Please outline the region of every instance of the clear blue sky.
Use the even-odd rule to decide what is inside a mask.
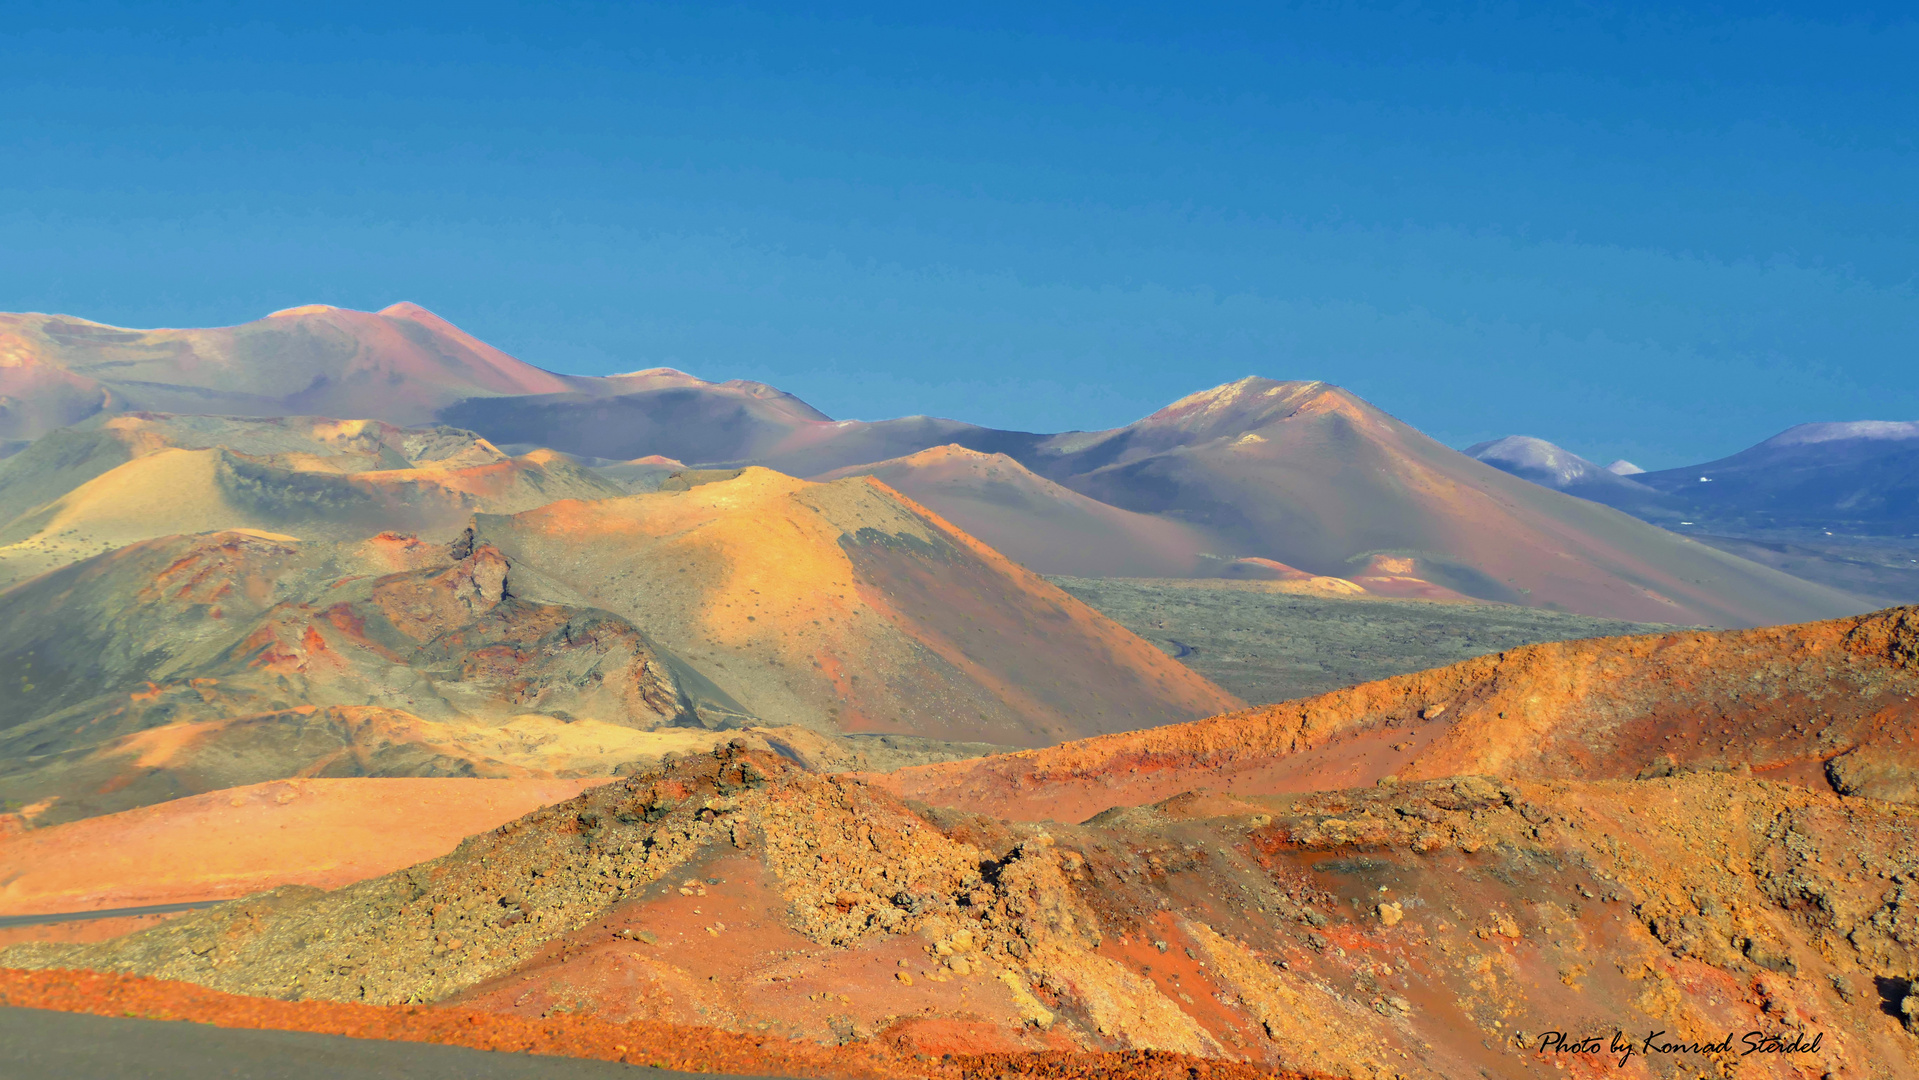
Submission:
[[[1127,422],[1186,392],[1248,374],[1337,381],[1454,446],[1511,432],[1545,436],[1590,456],[1662,467],[1720,456],[1801,420],[1919,419],[1919,24],[1895,9],[1504,5],[1038,5],[377,7],[352,5],[117,6],[8,4],[0,79],[0,309],[57,311],[134,326],[229,324],[302,302],[373,308],[412,298],[532,363],[594,374],[668,363],[709,378],[753,377],[796,392],[837,418],[932,413],[1017,429],[1098,428]]]

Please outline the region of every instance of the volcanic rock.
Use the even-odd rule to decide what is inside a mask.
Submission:
[[[685,1023],[834,1044],[886,1038],[935,1055],[989,1035],[1003,1048],[1166,1050],[1343,1076],[1519,1075],[1539,1068],[1542,1033],[1671,1032],[1678,1042],[1717,1041],[1728,1031],[1824,1033],[1815,1051],[1754,1065],[1761,1075],[1919,1069],[1919,1049],[1875,995],[1841,987],[1898,985],[1919,961],[1906,921],[1919,817],[1909,808],[1712,772],[1652,780],[1528,782],[1462,777],[1281,797],[1193,793],[1071,825],[1035,825],[900,803],[866,783],[805,773],[776,757],[732,748],[597,788],[469,841],[447,857],[333,892],[284,888],[102,944],[14,946],[0,960],[17,967],[80,967],[171,977],[220,989],[294,999],[444,1003],[526,1017],[567,1014]],[[1710,1070],[1707,1056],[1681,1053],[1660,1064]]]
[[[1016,818],[1077,819],[1115,805],[1148,804],[1202,783],[1237,795],[1291,792],[1468,774],[1546,781],[1668,776],[1689,771],[1742,772],[1829,791],[1840,782],[1863,794],[1898,795],[1912,757],[1910,733],[1919,717],[1919,609],[1901,608],[1848,619],[1745,631],[1696,631],[1530,645],[1440,668],[1184,725],[1110,736],[978,761],[916,767],[875,780],[906,796]]]
[[[117,810],[184,794],[297,775],[550,775],[552,769],[607,773],[622,761],[646,757],[642,741],[620,733],[699,721],[670,661],[629,622],[603,610],[530,598],[499,550],[467,540],[450,548],[388,533],[356,545],[332,545],[241,531],[140,542],[0,592],[0,672],[14,691],[0,697],[0,792],[20,804],[60,797],[46,821]]]

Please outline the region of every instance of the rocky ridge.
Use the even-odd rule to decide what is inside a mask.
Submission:
[[[389,533],[352,546],[232,531],[142,542],[29,582],[9,592],[0,616],[0,673],[15,690],[0,701],[0,790],[18,805],[56,799],[42,823],[126,808],[185,794],[294,775],[535,775],[569,767],[554,753],[573,745],[591,773],[643,755],[626,733],[700,722],[671,661],[626,620],[585,606],[542,600],[536,586],[516,587],[508,561],[496,550],[464,539],[449,547]]]
[[[834,1043],[882,1040],[939,1054],[959,1045],[1005,1050],[1160,1049],[1347,1076],[1513,1075],[1550,1067],[1537,1045],[1543,1032],[1659,1031],[1699,1044],[1743,1031],[1824,1033],[1817,1051],[1746,1061],[1738,1075],[1875,1075],[1919,1068],[1919,1045],[1901,1026],[1919,946],[1910,915],[1918,809],[1723,774],[1696,773],[1643,780],[1524,782],[1470,776],[1280,797],[1194,793],[1072,824],[1028,824],[904,803],[853,777],[821,777],[737,746],[595,789],[467,842],[441,860],[332,892],[284,888],[97,946],[15,946],[0,963],[132,972],[273,997],[372,1002],[436,1001],[524,1016],[571,1014],[687,1023]],[[1645,1060],[1653,1075],[1726,1071],[1741,1047],[1657,1056]]]
[[[1745,631],[1690,631],[1531,645],[1434,669],[1180,726],[1108,736],[976,762],[916,767],[877,781],[908,797],[1020,818],[1076,819],[1121,802],[1153,802],[1204,783],[1237,793],[1267,794],[1475,773],[1536,781],[1649,777],[1683,771],[1735,771],[1855,795],[1905,798],[1913,777],[1912,738],[1919,711],[1919,609],[1895,608],[1865,616]]]

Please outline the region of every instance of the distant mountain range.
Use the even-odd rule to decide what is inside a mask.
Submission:
[[[599,378],[553,374],[503,354],[414,304],[399,304],[374,314],[321,306],[291,309],[243,326],[208,330],[125,330],[53,315],[0,315],[0,340],[13,365],[0,370],[0,436],[31,438],[77,423],[63,438],[95,439],[141,410],[274,417],[320,412],[403,425],[435,423],[473,432],[511,468],[562,469],[575,487],[591,471],[623,490],[644,490],[680,464],[728,469],[759,465],[798,477],[877,476],[1023,563],[1054,573],[1337,579],[1362,591],[1514,603],[1645,622],[1749,626],[1845,614],[1868,606],[1857,597],[1776,572],[1574,498],[1524,482],[1442,445],[1332,384],[1249,378],[1194,394],[1122,429],[1054,434],[1006,431],[931,417],[837,422],[790,394],[751,381],[710,382],[667,368]],[[1666,499],[1659,490],[1577,462],[1570,495],[1594,484]],[[50,468],[27,452],[0,473],[0,501],[10,487],[51,498],[55,489],[11,475]],[[380,482],[367,477],[324,481],[361,498]],[[271,462],[209,462],[202,469],[280,467]],[[229,515],[220,527],[265,527],[258,518]],[[19,522],[3,526],[23,541],[38,535]],[[42,536],[42,547],[92,533]],[[469,494],[465,510],[498,512]]]
[[[1527,436],[1511,436],[1470,446],[1463,452],[1497,468],[1540,485],[1620,509],[1643,519],[1666,525],[1674,524],[1683,516],[1680,502],[1641,482],[1646,473],[1623,461],[1605,468],[1545,440]]]
[[[1753,529],[1802,529],[1871,536],[1919,536],[1919,422],[1866,422],[1801,424],[1736,454],[1699,465],[1646,473],[1631,479],[1673,498],[1693,520]]]
[[[1534,483],[1619,509],[1654,524],[1695,536],[1726,551],[1855,593],[1895,601],[1919,600],[1919,422],[1858,422],[1801,424],[1734,455],[1707,463],[1651,472],[1622,470],[1620,461],[1604,469],[1545,440],[1516,435],[1468,447],[1466,454]]]
[[[1536,483],[1610,505],[1659,523],[1741,530],[1805,530],[1878,537],[1919,536],[1919,422],[1861,422],[1800,424],[1728,458],[1649,473],[1621,461],[1604,469],[1546,440],[1515,435],[1468,447],[1464,453]]]

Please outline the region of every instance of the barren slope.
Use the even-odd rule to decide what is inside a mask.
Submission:
[[[659,456],[696,464],[765,459],[797,432],[817,426],[836,427],[829,419],[798,398],[763,384],[744,381],[708,382],[673,369],[659,368],[599,379],[573,377],[566,392],[517,397],[478,397],[444,408],[439,415],[444,422],[484,428],[496,442],[545,446],[573,454],[617,460]]]
[[[503,441],[542,444],[612,459],[652,453],[712,464],[762,464],[796,475],[840,476],[884,470],[1027,560],[1046,557],[1048,539],[1100,535],[1099,551],[1165,550],[1168,539],[1144,539],[1142,516],[1163,521],[1176,551],[1271,559],[1326,578],[1352,578],[1375,555],[1411,562],[1413,583],[1376,581],[1390,595],[1447,593],[1629,620],[1740,626],[1835,616],[1871,606],[1858,597],[1800,580],[1658,529],[1618,511],[1543,489],[1445,447],[1333,386],[1254,378],[1195,394],[1127,427],[1103,432],[1033,435],[917,416],[878,422],[830,421],[761,386],[688,382],[610,398],[597,389],[566,396],[476,399],[441,415]],[[1004,456],[1096,502],[1070,505],[1031,483],[958,476],[981,466],[913,457],[941,445]],[[1202,562],[1169,573],[1212,573],[1218,567]]]
[[[869,1038],[927,1053],[1055,1048],[1155,1049],[1359,1077],[1525,1076],[1557,1071],[1538,1041],[1548,1029],[1579,1037],[1664,1031],[1676,1044],[1800,1032],[1814,1049],[1745,1058],[1739,1076],[1902,1075],[1919,1068],[1919,1044],[1900,1026],[1916,955],[1909,911],[1919,810],[1720,775],[1559,784],[1453,779],[1280,799],[1193,794],[1075,825],[1022,826],[946,810],[918,812],[861,783],[803,774],[779,758],[731,750],[602,787],[504,827],[430,863],[330,893],[288,887],[97,946],[15,946],[0,963],[129,971],[244,993],[348,1002],[436,1001],[518,1017],[556,1015],[698,1024],[751,1034],[844,1044],[855,1061]],[[1680,1049],[1641,1061],[1651,1076],[1710,1073],[1711,1053]]]
[[[44,436],[0,465],[0,525],[51,501],[132,460],[168,448],[188,450],[225,449],[258,464],[300,471],[355,473],[430,467],[453,469],[497,463],[507,456],[472,432],[440,426],[405,428],[377,421],[301,416],[262,418],[139,412],[97,417]]]
[[[1334,386],[1251,378],[1188,397],[1133,425],[1113,431],[1053,437],[1027,464],[1043,475],[1114,506],[1188,521],[1238,544],[1234,554],[1268,557],[1318,575],[1353,576],[1355,567],[1380,554],[1411,562],[1417,578],[1468,596],[1630,620],[1732,626],[1778,623],[1848,614],[1867,607],[1863,600],[1767,569],[1645,524],[1618,511],[1539,487],[1451,450]]]
[[[1731,530],[1735,536],[1773,530],[1830,531],[1845,535],[1909,538],[1919,531],[1919,482],[1914,479],[1919,460],[1919,422],[1865,422],[1801,424],[1731,456],[1703,464],[1640,474],[1633,481],[1666,494],[1684,516],[1712,530]]]
[[[1266,794],[1465,774],[1545,780],[1627,778],[1684,769],[1738,771],[1811,787],[1919,802],[1919,764],[1911,742],[1919,717],[1919,610],[1904,608],[1821,623],[1728,632],[1688,632],[1531,645],[1437,669],[1156,731],[1127,733],[982,761],[912,768],[878,780],[901,795],[1026,819],[1078,820],[1112,806],[1147,804],[1204,783],[1230,792]]]
[[[0,909],[9,914],[82,911],[239,897],[286,883],[335,889],[443,855],[469,835],[489,830],[545,805],[564,801],[604,779],[362,778],[296,778],[212,792],[109,815],[0,837]]]
[[[1212,544],[1202,532],[1180,522],[1119,510],[1039,477],[1005,454],[984,454],[956,445],[945,445],[900,458],[836,470],[814,478],[825,482],[852,476],[872,476],[944,517],[1015,561],[1040,573],[1093,576],[1180,577],[1196,574]]]
[[[465,542],[449,548],[389,534],[355,545],[333,545],[228,531],[140,542],[0,592],[0,786],[4,798],[54,822],[194,793],[296,775],[602,775],[670,749],[648,730],[695,720],[697,706],[668,659],[623,618],[584,606],[538,599],[538,587],[521,587],[499,551]]]
[[[0,466],[0,546],[0,584],[10,583],[127,543],[159,536],[238,528],[329,539],[358,539],[387,528],[448,538],[461,529],[474,511],[512,512],[559,499],[621,494],[621,487],[548,451],[509,457],[472,433],[449,428],[403,429],[375,422],[303,417],[264,419],[131,414],[53,433]]]
[[[397,423],[428,422],[439,407],[473,396],[561,392],[570,388],[563,378],[523,363],[483,343],[415,304],[399,303],[376,314],[318,305],[289,309],[243,325],[225,328],[129,330],[58,315],[0,313],[0,394],[11,400],[0,414],[0,438],[34,438],[61,425],[98,414],[137,410],[264,416],[320,414],[375,417]]]
[[[592,603],[630,618],[677,655],[697,665],[752,713],[770,722],[1027,745],[1193,718],[1238,701],[1150,645],[886,486],[865,477],[815,485],[760,468],[682,490],[587,502],[561,502],[510,517],[479,516],[481,540],[565,583]]]

